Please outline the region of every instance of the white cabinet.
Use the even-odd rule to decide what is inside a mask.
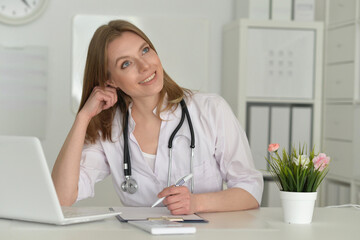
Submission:
[[[325,103],[324,106],[324,121],[323,148],[332,160],[329,173],[324,190],[327,198],[323,203],[331,205],[349,203],[359,203],[360,175],[360,157],[358,149],[360,148],[360,123],[359,90],[359,43],[360,39],[359,34],[359,22],[360,18],[359,14],[360,2],[355,0],[327,0],[326,5],[327,12],[325,37],[326,41],[324,88]]]
[[[222,95],[229,103],[247,133],[256,166],[259,170],[267,170],[266,156],[268,144],[275,142],[288,149],[292,146],[306,143],[310,147],[314,145],[321,150],[322,85],[323,35],[323,23],[317,22],[264,21],[256,20],[240,19],[226,25],[223,31],[223,52]],[[265,177],[264,205],[279,206],[277,195],[272,191],[275,185],[270,178]]]

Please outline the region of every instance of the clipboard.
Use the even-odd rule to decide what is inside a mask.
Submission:
[[[208,223],[207,219],[204,219],[196,214],[184,215],[172,215],[169,210],[165,207],[157,207],[153,208],[147,207],[114,207],[113,209],[122,213],[115,217],[121,222],[135,221],[154,220],[166,220],[175,222],[194,223]]]

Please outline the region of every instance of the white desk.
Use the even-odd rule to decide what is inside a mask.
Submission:
[[[211,222],[196,224],[197,229],[197,233],[193,235],[156,236],[142,231],[126,223],[120,223],[115,217],[102,221],[66,226],[57,226],[0,219],[0,240],[27,239],[32,239],[41,240],[45,239],[54,240],[60,239],[87,240],[97,239],[104,240],[128,240],[159,239],[163,240],[174,239],[193,239],[226,240],[235,239],[239,240],[256,239],[276,240],[287,239],[291,240],[298,239],[305,240],[316,239],[320,240],[324,239],[328,240],[332,239],[337,240],[360,239],[360,211],[353,208],[343,208],[339,209],[327,208],[316,208],[314,213],[313,222],[307,225],[295,225],[287,224],[282,221],[282,212],[281,208],[262,208],[260,209],[240,212],[214,213],[200,214]],[[264,224],[263,228],[254,223],[257,221]]]

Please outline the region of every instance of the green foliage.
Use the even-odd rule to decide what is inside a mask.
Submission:
[[[277,180],[276,182],[278,186],[281,191],[298,192],[315,192],[324,178],[328,172],[328,165],[322,171],[315,169],[313,161],[312,161],[316,156],[314,152],[314,146],[309,155],[306,154],[305,149],[305,144],[302,148],[299,144],[298,152],[293,146],[289,155],[284,148],[282,151],[282,158],[279,154],[277,150],[270,153],[270,159],[266,158],[269,165],[269,171],[273,177]]]

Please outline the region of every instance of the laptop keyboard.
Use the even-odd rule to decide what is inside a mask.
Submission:
[[[82,217],[89,216],[100,215],[109,213],[114,212],[109,209],[110,208],[102,207],[62,207],[62,211],[65,218],[69,218]]]

